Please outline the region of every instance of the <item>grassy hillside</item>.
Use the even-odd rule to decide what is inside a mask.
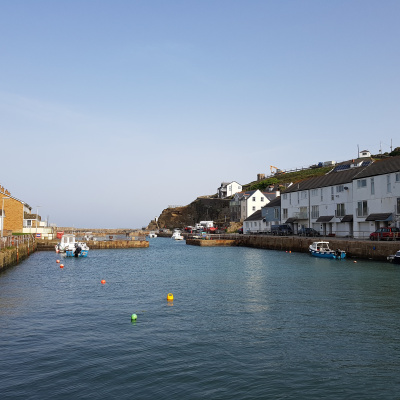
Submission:
[[[305,169],[297,171],[285,173],[280,173],[261,181],[254,181],[248,184],[243,186],[243,190],[254,190],[256,189],[263,190],[270,185],[280,185],[284,186],[292,182],[295,183],[307,179],[324,175],[332,169],[331,165],[330,167],[326,167]]]

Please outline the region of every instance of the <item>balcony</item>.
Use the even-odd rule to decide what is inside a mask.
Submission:
[[[369,214],[369,209],[370,208],[366,207],[362,209],[357,208],[355,209],[355,213],[356,217],[360,218],[367,217]]]
[[[342,218],[346,215],[345,210],[335,210],[335,217],[338,218]]]
[[[299,220],[307,220],[308,218],[308,213],[306,212],[296,212],[295,214],[294,212],[292,218],[295,218]]]

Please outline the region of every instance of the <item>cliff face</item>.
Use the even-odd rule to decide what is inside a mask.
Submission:
[[[198,222],[206,220],[214,221],[220,226],[228,225],[230,221],[229,206],[229,200],[205,197],[201,197],[186,206],[170,208],[164,209],[160,215],[157,222],[151,221],[147,229],[152,230],[163,228],[171,229],[176,228],[182,228],[186,226],[193,226]]]

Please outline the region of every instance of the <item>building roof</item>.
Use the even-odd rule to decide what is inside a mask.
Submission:
[[[305,190],[333,186],[350,183],[355,179],[359,179],[369,177],[396,172],[400,172],[400,156],[397,156],[373,162],[370,160],[361,162],[362,159],[352,160],[341,164],[325,175],[318,177],[312,178],[293,184],[285,190],[285,193],[295,192]],[[361,164],[360,166],[355,166],[353,165]]]
[[[388,221],[392,220],[392,213],[376,213],[368,215],[368,216],[365,221]]]
[[[259,210],[255,212],[254,213],[244,220],[245,221],[250,221],[261,220],[263,219],[262,215],[261,210]]]
[[[334,216],[333,215],[331,216],[322,216],[317,219],[316,222],[327,222],[331,221]]]
[[[345,215],[341,220],[341,222],[353,222],[353,215],[351,214],[347,214],[349,215]]]
[[[281,197],[279,196],[271,200],[268,204],[263,207],[263,208],[270,207],[280,207],[281,205]]]
[[[395,156],[397,157],[392,157],[385,159],[375,161],[374,163],[370,165],[361,172],[357,178],[363,178],[378,175],[388,174],[389,173],[400,172],[400,156]]]

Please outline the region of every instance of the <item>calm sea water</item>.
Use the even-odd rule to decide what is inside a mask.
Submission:
[[[346,260],[320,260],[303,254],[244,248],[203,248],[190,246],[164,238],[150,239],[150,249],[91,250],[87,259],[63,259],[64,268],[60,269],[54,252],[37,252],[19,265],[0,274],[0,399],[316,399],[394,399],[400,396],[400,268],[388,263]],[[172,304],[165,299],[170,291],[175,296]],[[130,322],[132,312],[139,316],[135,323]]]

